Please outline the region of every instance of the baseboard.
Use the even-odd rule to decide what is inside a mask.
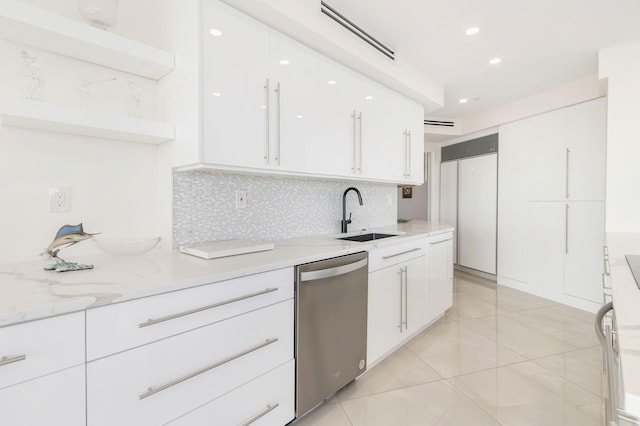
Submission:
[[[505,277],[499,276],[497,278],[497,284],[537,296],[575,308],[593,313],[597,312],[602,305],[599,303],[587,300],[561,293],[561,294],[546,292],[533,288],[527,283],[522,282]]]
[[[454,265],[454,269],[458,271],[461,271],[469,274],[474,275],[493,281],[497,281],[497,276],[492,274],[458,265]]]

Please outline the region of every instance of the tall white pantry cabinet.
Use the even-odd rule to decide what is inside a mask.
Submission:
[[[606,143],[606,98],[595,100],[556,110],[500,126],[499,182],[498,187],[498,282],[581,308],[593,309],[602,303],[602,248],[604,244],[604,218]]]

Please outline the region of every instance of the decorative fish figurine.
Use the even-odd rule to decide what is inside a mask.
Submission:
[[[57,263],[46,267],[47,270],[56,270],[61,272],[71,270],[90,269],[94,267],[91,265],[80,265],[68,262],[58,256],[60,249],[64,246],[69,247],[82,241],[91,238],[94,234],[84,232],[82,223],[75,225],[64,225],[58,230],[53,240],[49,245],[44,253],[55,259]]]

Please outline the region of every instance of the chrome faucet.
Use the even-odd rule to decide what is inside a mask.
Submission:
[[[347,225],[352,222],[351,217],[351,211],[349,215],[349,219],[346,219],[346,196],[349,191],[353,191],[357,194],[360,205],[363,205],[362,197],[359,190],[354,187],[349,187],[344,191],[342,199],[342,210],[341,233],[347,233]]]

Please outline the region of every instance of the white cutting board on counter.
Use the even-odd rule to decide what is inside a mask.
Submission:
[[[271,250],[275,247],[273,243],[249,240],[228,240],[206,243],[180,246],[178,251],[205,259],[212,259],[250,253]]]

